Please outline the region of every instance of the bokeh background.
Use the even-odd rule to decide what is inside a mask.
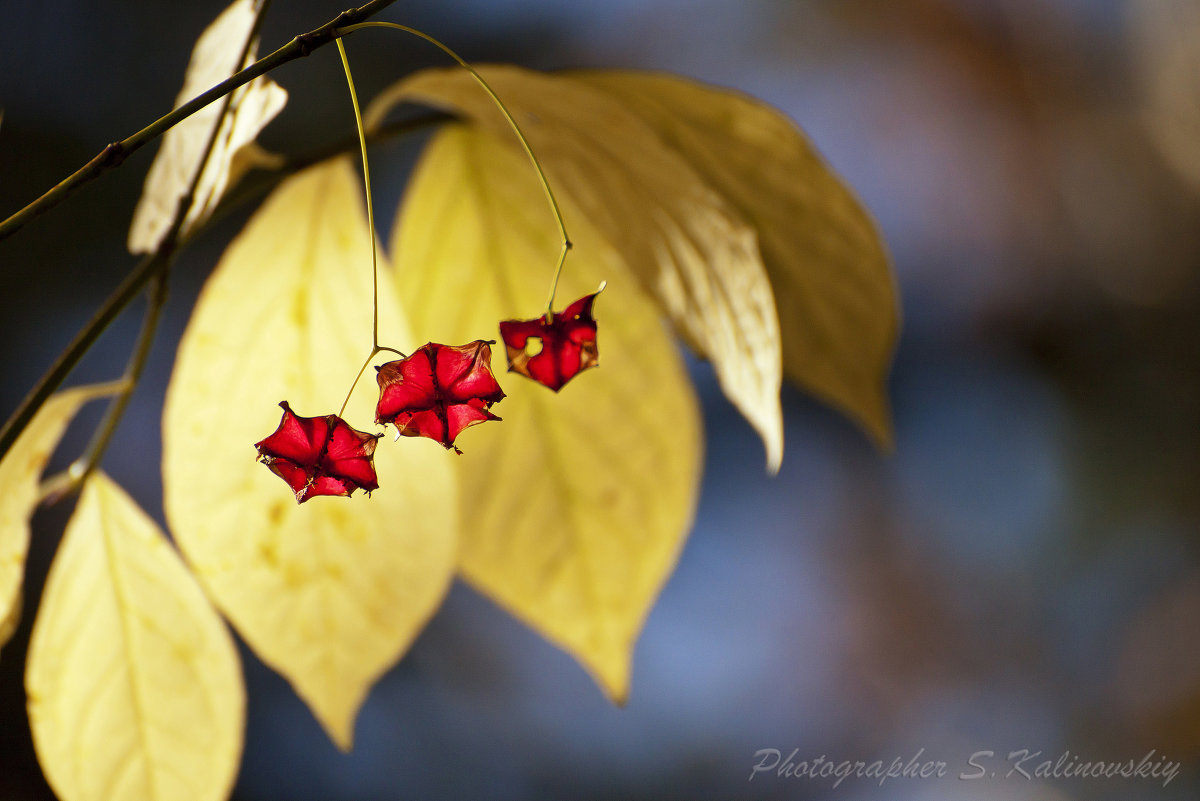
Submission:
[[[695,529],[637,647],[630,705],[613,709],[574,662],[460,584],[410,652],[377,686],[360,714],[354,753],[339,754],[286,684],[243,650],[250,699],[246,754],[234,797],[243,801],[298,799],[1002,799],[1007,800],[1194,799],[1200,789],[1200,292],[1200,4],[1176,0],[402,0],[381,17],[427,29],[476,62],[503,60],[535,67],[612,66],[670,70],[760,96],[795,118],[875,214],[894,257],[905,321],[892,378],[896,451],[880,455],[847,421],[791,388],[784,390],[787,450],[779,477],[765,475],[761,445],[720,394],[707,364],[692,365],[708,423],[707,463]],[[4,0],[0,67],[0,216],[13,212],[100,150],[160,116],[173,102],[193,40],[225,3],[69,0],[46,4]],[[150,148],[0,245],[0,413],[5,416],[131,265],[123,239],[151,154]],[[222,222],[182,256],[148,372],[104,464],[160,521],[159,416],[172,355],[198,288],[245,213]],[[69,507],[37,515],[25,620],[0,658],[0,800],[51,799],[32,755],[20,677],[33,609]],[[267,147],[295,153],[353,133],[336,52],[327,48],[274,74],[292,100],[262,138]],[[1005,755],[1019,749],[1105,761],[1173,759],[1184,767],[1168,787],[1149,779],[958,780],[975,751]],[[747,777],[761,748],[839,760],[945,760],[945,779],[845,780]],[[445,62],[423,42],[382,34],[356,38],[352,56],[365,98],[414,67]],[[345,0],[275,0],[264,33],[264,52],[335,16]],[[117,375],[140,321],[137,304],[100,341],[71,383]],[[393,205],[419,139],[381,149],[380,206]],[[72,428],[58,466],[80,451],[100,411],[91,407]]]

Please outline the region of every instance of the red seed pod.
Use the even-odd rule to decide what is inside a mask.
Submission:
[[[311,418],[296,416],[286,400],[280,403],[284,412],[277,430],[268,437],[256,444],[260,460],[289,485],[300,503],[318,495],[349,496],[357,488],[369,493],[379,487],[373,463],[373,454],[380,434],[372,434],[354,429],[338,416],[333,414]]]
[[[592,306],[598,291],[575,301],[561,312],[529,320],[507,320],[500,323],[500,333],[505,345],[510,371],[517,372],[542,384],[557,392],[578,373],[598,364],[597,325],[592,315]],[[534,355],[529,354],[528,347],[530,339],[540,339],[542,348]]]
[[[465,428],[485,421],[501,419],[489,411],[490,406],[503,398],[504,394],[490,369],[491,341],[477,340],[462,346],[451,346],[434,343],[426,343],[409,356],[377,367],[380,392],[376,413],[376,423],[396,425],[399,435],[428,437],[461,454],[454,442]]]

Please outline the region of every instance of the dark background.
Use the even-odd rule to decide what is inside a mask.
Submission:
[[[696,527],[637,647],[630,705],[613,709],[574,662],[460,584],[403,661],[378,684],[359,716],[354,753],[340,755],[284,682],[244,652],[250,720],[236,799],[545,798],[1013,799],[1192,799],[1200,788],[1200,655],[1198,270],[1200,263],[1200,17],[1194,0],[614,0],[601,4],[561,0],[401,0],[381,17],[428,30],[474,61],[504,60],[535,67],[606,66],[666,69],[752,93],[780,107],[800,123],[876,216],[895,259],[905,324],[892,378],[897,433],[895,454],[880,456],[848,422],[792,389],[784,390],[787,450],[781,475],[767,478],[760,443],[721,396],[707,365],[693,365],[708,422],[707,466]],[[179,87],[193,40],[224,4],[65,0],[50,4],[5,0],[0,58],[0,217],[14,212],[102,149],[165,113]],[[132,264],[124,236],[153,147],[0,244],[0,415],[6,415]],[[147,375],[106,458],[104,467],[161,521],[158,420],[173,353],[199,285],[246,214],[217,225],[181,257]],[[25,616],[0,658],[0,801],[50,798],[30,746],[20,678],[36,597],[69,508],[55,507],[36,517]],[[353,133],[336,51],[329,47],[274,73],[292,99],[261,139],[268,148],[295,153]],[[1152,750],[1185,766],[1166,789],[1148,779],[958,781],[972,752],[1024,750],[1135,762]],[[941,759],[950,765],[946,779],[889,781],[747,778],[758,748],[843,760]],[[375,31],[355,38],[351,55],[364,99],[416,66],[446,63],[425,43]],[[264,52],[332,18],[346,3],[275,0],[264,31]],[[117,376],[138,327],[140,302],[106,334],[69,383]],[[380,150],[379,207],[393,206],[418,140]],[[79,453],[99,411],[95,405],[72,428],[57,466]]]

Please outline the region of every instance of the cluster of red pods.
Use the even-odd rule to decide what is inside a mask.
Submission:
[[[476,340],[460,347],[429,342],[408,356],[376,367],[380,393],[374,422],[394,425],[399,435],[428,437],[461,454],[454,441],[468,426],[499,419],[490,409],[505,396],[490,367],[492,341]],[[372,457],[381,435],[356,430],[335,414],[307,418],[296,415],[286,400],[280,403],[284,413],[276,431],[255,445],[261,461],[288,484],[299,503],[320,495],[349,496],[357,488],[369,493],[379,487]],[[557,391],[580,372],[597,364],[596,323],[591,315],[595,292],[570,304],[564,311],[529,320],[510,320],[499,323],[510,369]],[[530,340],[540,340],[542,349],[530,355]]]

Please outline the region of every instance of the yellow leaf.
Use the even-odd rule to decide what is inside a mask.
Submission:
[[[0,496],[0,647],[6,642],[19,621],[22,583],[30,534],[29,522],[39,498],[38,485],[41,473],[70,421],[82,405],[91,400],[113,394],[119,388],[113,384],[103,384],[69,389],[51,396],[43,405],[0,463],[0,487],[4,488]]]
[[[209,155],[183,226],[182,234],[211,214],[227,187],[232,186],[250,168],[263,160],[263,152],[252,146],[259,131],[282,110],[287,100],[286,90],[262,76],[234,91]],[[225,101],[218,99],[167,132],[146,179],[143,194],[136,209],[128,238],[128,249],[135,254],[156,250],[193,178]],[[236,0],[201,34],[192,53],[183,87],[176,99],[177,108],[255,61],[258,41],[252,43],[243,62],[238,61],[252,31],[262,0]]]
[[[244,694],[238,657],[229,633],[178,556],[155,525],[120,488],[101,473],[90,475],[51,569],[31,639],[26,678],[29,716],[36,750],[47,779],[62,801],[218,801],[228,796],[240,759],[244,721]]]
[[[701,429],[695,398],[680,357],[657,312],[618,256],[580,210],[568,202],[563,208],[577,246],[567,261],[558,294],[560,307],[608,282],[595,305],[601,366],[580,374],[558,394],[513,373],[503,384],[508,396],[495,409],[504,421],[471,428],[460,438],[463,522],[460,570],[471,583],[583,663],[611,698],[621,703],[628,693],[632,648],[653,601],[672,569],[691,523],[701,460]],[[435,341],[460,342],[494,333],[499,319],[540,315],[559,242],[534,173],[523,156],[479,129],[453,125],[439,134],[427,148],[406,195],[392,248],[401,272],[401,290],[415,325]],[[498,375],[505,365],[502,346],[494,355]]]
[[[711,359],[724,392],[763,437],[769,470],[777,471],[784,449],[779,394],[782,377],[779,328],[771,286],[758,250],[755,232],[736,208],[709,185],[692,165],[631,111],[608,95],[568,76],[542,74],[513,67],[491,66],[480,70],[520,124],[558,193],[570,198],[602,236],[608,240],[679,331],[701,355]],[[424,70],[385,91],[373,104],[367,115],[368,127],[379,123],[391,107],[406,99],[459,111],[516,147],[516,139],[493,103],[464,70]]]
[[[778,111],[745,95],[710,87],[670,75],[614,71],[580,71],[571,76],[611,95],[653,128],[670,148],[680,154],[753,225],[774,292],[782,335],[785,376],[851,415],[884,447],[891,443],[891,423],[885,385],[898,331],[898,306],[888,257],[875,226],[847,186],[833,173],[801,132]]]
[[[358,181],[348,160],[340,159],[316,166],[280,186],[230,246],[202,293],[180,347],[164,410],[164,498],[168,521],[183,552],[224,613],[261,658],[288,678],[339,747],[350,748],[355,715],[371,683],[399,658],[439,604],[454,570],[457,522],[453,457],[431,441],[381,442],[374,456],[381,488],[370,497],[318,497],[298,507],[288,487],[255,459],[254,443],[271,434],[279,423],[281,399],[304,417],[335,413],[371,346],[371,249]],[[387,264],[380,264],[380,319],[383,344],[411,349]],[[346,421],[360,430],[370,426],[376,395],[370,373],[347,407]]]

